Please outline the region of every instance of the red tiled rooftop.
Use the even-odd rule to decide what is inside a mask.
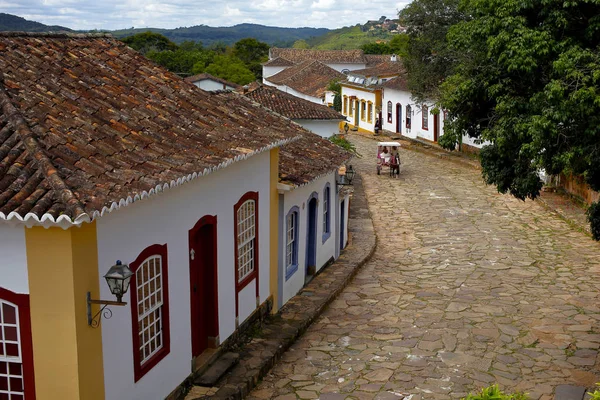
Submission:
[[[344,80],[347,76],[337,71],[318,61],[312,60],[308,60],[287,69],[265,79],[275,85],[285,85],[299,92],[313,97],[322,98],[330,82],[336,80]]]
[[[218,77],[216,77],[210,74],[206,73],[203,73],[199,74],[187,77],[184,79],[188,82],[194,83],[194,82],[206,80],[211,80],[226,85],[235,89],[240,88],[241,86],[237,84]]]
[[[309,60],[316,60],[325,63],[337,63],[339,64],[352,63],[365,64],[365,60],[363,51],[359,49],[355,50],[320,50],[306,49],[282,48],[272,47],[269,53],[270,59],[274,59],[280,57],[290,61],[294,63],[298,63]]]
[[[117,40],[101,35],[0,33],[0,219],[50,220],[68,223],[89,220],[121,203],[144,197],[160,189],[184,182],[308,133],[290,120],[280,117],[237,94],[209,94],[155,64]]]
[[[248,92],[245,95],[254,101],[290,119],[304,119],[327,120],[345,120],[344,116],[331,108],[305,100],[284,92],[273,87],[261,85],[255,89]]]

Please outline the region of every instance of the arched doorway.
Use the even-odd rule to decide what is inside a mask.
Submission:
[[[401,125],[402,117],[402,107],[400,103],[397,103],[396,106],[396,133],[402,133],[401,129],[402,123]]]

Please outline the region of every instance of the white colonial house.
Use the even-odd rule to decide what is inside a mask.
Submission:
[[[322,137],[326,138],[339,133],[340,123],[345,117],[333,109],[324,105],[314,103],[281,91],[273,87],[264,85],[258,85],[245,92],[246,96],[260,104],[281,115],[291,119],[301,125],[306,129]]]
[[[349,155],[296,124],[235,93],[209,93],[175,76],[110,36],[94,35],[0,33],[0,157],[5,167],[0,169],[0,319],[5,333],[0,339],[0,397],[11,399],[164,399],[189,376],[202,352],[221,345],[262,308],[282,305],[295,289],[285,284],[318,269],[345,245],[348,201],[335,187],[336,166],[345,163]],[[132,274],[128,291],[113,296],[104,275],[127,265]],[[291,209],[298,206],[296,242],[281,236]],[[282,247],[294,247],[298,268],[293,275],[281,257]],[[303,261],[303,246],[311,250]],[[309,231],[304,245],[300,233]],[[112,301],[106,310],[101,302]]]
[[[207,73],[202,73],[185,78],[185,80],[206,91],[231,91],[239,89],[241,87],[238,84],[219,78]]]

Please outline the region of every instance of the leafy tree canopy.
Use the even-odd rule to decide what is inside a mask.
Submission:
[[[392,53],[404,58],[408,55],[408,51],[409,35],[401,33],[403,34],[398,34],[393,37],[388,43]]]
[[[310,47],[310,46],[305,40],[301,39],[294,42],[292,47],[298,49],[309,49]]]
[[[541,168],[551,175],[564,171],[582,175],[593,190],[600,190],[600,51],[600,5],[599,1],[527,0],[463,0],[460,12],[472,16],[471,20],[459,22],[448,31],[448,48],[456,58],[453,73],[442,86],[442,104],[449,112],[451,122],[446,126],[442,144],[446,147],[452,148],[464,131],[472,137],[490,141],[480,152],[484,179],[503,193],[509,192],[520,199],[535,198],[543,186],[537,172]],[[600,207],[594,205],[588,214],[596,240],[600,238]]]
[[[269,45],[252,38],[246,38],[235,43],[233,47],[233,55],[240,59],[251,71],[255,77],[262,79],[262,62],[268,61]]]
[[[360,47],[366,55],[367,54],[392,54],[392,52],[391,48],[388,43],[383,42],[379,42],[381,43],[368,43],[364,44]]]
[[[151,51],[160,51],[175,50],[179,47],[163,35],[149,31],[124,38],[121,40],[127,45],[143,54],[145,54]]]
[[[248,84],[256,79],[251,70],[240,60],[237,57],[224,55],[216,55],[213,61],[204,71],[215,76],[220,77],[229,81],[242,85]]]
[[[409,39],[407,44],[408,54],[404,58],[404,63],[408,72],[408,84],[413,96],[420,102],[426,99],[439,99],[439,85],[446,77],[452,73],[455,62],[455,57],[452,51],[447,47],[446,34],[451,26],[467,19],[468,14],[458,9],[459,0],[415,0],[399,12],[401,25],[406,26]],[[395,39],[402,41],[407,39]]]

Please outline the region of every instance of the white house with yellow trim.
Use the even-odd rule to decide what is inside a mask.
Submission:
[[[0,250],[4,256],[0,266],[0,348],[7,349],[0,356],[0,397],[34,399],[137,399],[164,398],[190,374],[194,358],[227,340],[260,306],[272,301],[275,309],[285,301],[279,288],[284,277],[280,263],[281,189],[305,185],[321,192],[324,179],[335,188],[335,164],[347,161],[346,153],[328,154],[328,162],[313,163],[312,169],[297,173],[290,160],[313,149],[305,143],[321,139],[291,122],[234,93],[208,94],[168,72],[109,36],[93,35],[0,33]],[[121,304],[112,304],[103,310],[96,300],[116,301],[103,277],[118,260],[134,273]],[[342,229],[340,242],[345,244],[347,233]],[[340,196],[332,195],[331,204],[341,201]],[[331,214],[343,212],[332,206]]]
[[[382,85],[389,80],[403,73],[403,67],[400,61],[395,56],[391,56],[389,61],[383,62],[374,67],[355,71],[350,71],[347,76],[346,80],[341,81],[342,114],[346,116],[348,124],[357,129],[363,131],[373,133],[375,132],[375,127],[381,128],[382,110]]]

